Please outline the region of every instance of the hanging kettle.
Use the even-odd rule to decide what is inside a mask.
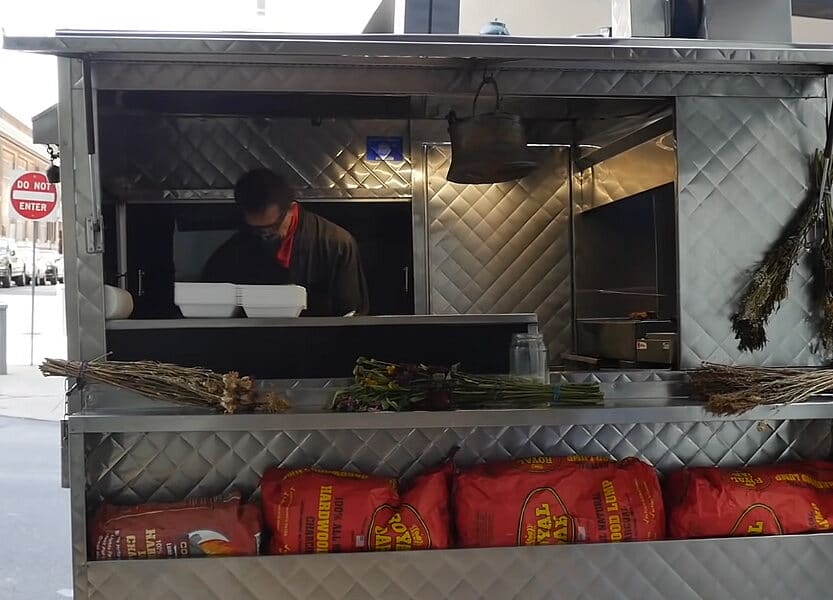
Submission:
[[[486,77],[480,85],[474,99],[471,117],[459,119],[452,110],[448,116],[452,153],[452,159],[446,180],[457,183],[473,184],[494,183],[520,179],[532,172],[537,166],[528,149],[523,123],[520,116],[500,111],[501,99],[496,81],[491,77]],[[477,103],[481,93],[486,85],[491,85],[495,92],[495,110],[489,113],[477,114]]]

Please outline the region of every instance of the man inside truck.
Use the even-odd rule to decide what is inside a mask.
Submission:
[[[331,222],[303,209],[296,200],[292,188],[282,176],[268,169],[257,169],[244,174],[235,185],[234,198],[242,213],[243,226],[211,256],[204,269],[203,281],[215,283],[226,282],[240,284],[273,285],[295,284],[307,289],[307,316],[342,316],[350,314],[367,314],[369,307],[368,292],[356,241],[350,233]]]

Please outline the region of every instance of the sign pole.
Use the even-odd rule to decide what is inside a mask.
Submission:
[[[36,260],[36,243],[38,226],[38,222],[34,220],[33,225],[32,256],[31,291],[31,308],[30,331],[30,366],[34,366],[34,345],[35,333],[34,329],[35,319],[35,294],[37,269]]]
[[[35,295],[37,268],[36,246],[38,229],[38,222],[54,215],[58,203],[57,190],[56,186],[49,181],[44,173],[32,171],[26,171],[18,174],[12,181],[10,197],[12,210],[23,219],[33,222],[31,291],[30,349],[30,366],[34,366],[35,310]]]

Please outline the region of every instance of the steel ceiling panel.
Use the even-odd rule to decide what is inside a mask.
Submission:
[[[308,119],[247,117],[120,116],[105,120],[103,179],[111,189],[132,192],[139,190],[206,190],[231,189],[238,178],[248,170],[265,166],[283,173],[300,195],[327,197],[371,190],[387,193],[392,197],[411,194],[411,174],[407,122],[394,120],[360,120],[326,119],[315,125]],[[371,160],[367,154],[367,137],[389,137],[402,140],[403,160]]]

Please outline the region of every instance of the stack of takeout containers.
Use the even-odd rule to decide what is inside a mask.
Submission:
[[[298,317],[307,305],[307,294],[305,288],[295,285],[237,285],[225,283],[188,283],[176,282],[175,287],[175,302],[185,317],[200,318],[226,318],[240,316],[242,307],[247,317],[257,318]]]
[[[175,302],[185,317],[208,318],[227,318],[241,315],[237,299],[237,290],[235,285],[226,283],[184,283],[176,282],[175,287]]]
[[[259,318],[298,317],[307,305],[307,294],[305,288],[295,285],[277,285],[273,286],[259,285],[238,285],[238,299],[248,317]]]

